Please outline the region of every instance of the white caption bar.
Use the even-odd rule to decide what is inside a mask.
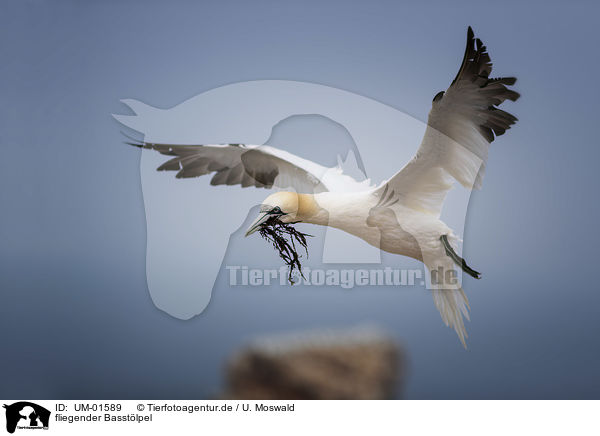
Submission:
[[[455,435],[528,435],[535,434],[554,435],[575,434],[579,436],[600,434],[600,425],[595,418],[600,408],[600,401],[282,401],[196,401],[166,400],[110,401],[87,401],[6,400],[1,424],[17,435],[40,434],[31,431],[45,429],[42,435],[106,435],[108,431],[126,432],[131,435],[155,435],[188,433],[200,434],[204,431],[216,431],[220,434],[294,435],[327,434],[361,435],[369,434],[384,435],[410,434]]]

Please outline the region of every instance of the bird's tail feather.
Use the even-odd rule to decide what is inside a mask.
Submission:
[[[434,303],[439,312],[444,323],[454,329],[465,349],[467,334],[464,322],[465,319],[469,320],[469,312],[470,308],[468,300],[461,286],[460,279],[457,269],[457,263],[454,257],[458,257],[449,242],[455,242],[459,239],[450,232],[438,241],[439,245],[432,251],[422,250],[425,264],[429,272],[430,283],[428,285],[433,297]],[[426,242],[422,242],[421,246],[427,247]],[[449,252],[456,255],[451,256]],[[452,272],[453,274],[446,274]]]
[[[432,291],[434,302],[441,315],[442,319],[446,325],[454,329],[464,347],[466,348],[466,339],[468,336],[464,323],[464,318],[470,321],[469,312],[470,306],[467,298],[462,288],[456,289],[433,289]]]

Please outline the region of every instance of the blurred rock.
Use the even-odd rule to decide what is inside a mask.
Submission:
[[[300,334],[284,335],[261,339],[235,355],[227,367],[228,392],[224,397],[232,399],[276,400],[323,399],[385,399],[394,397],[404,372],[402,354],[398,345],[376,329],[355,328],[343,331],[320,331]]]

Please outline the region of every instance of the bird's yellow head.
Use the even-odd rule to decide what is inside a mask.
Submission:
[[[283,191],[269,195],[263,202],[261,206],[259,215],[246,232],[246,236],[248,236],[256,231],[269,220],[273,218],[285,223],[292,223],[304,221],[312,216],[318,211],[318,207],[312,195],[308,194],[300,194],[293,192],[287,192]]]

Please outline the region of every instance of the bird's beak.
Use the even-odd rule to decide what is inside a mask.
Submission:
[[[263,224],[269,219],[271,215],[267,212],[261,212],[257,218],[250,226],[247,230],[245,235],[246,237],[257,231],[260,227]]]

